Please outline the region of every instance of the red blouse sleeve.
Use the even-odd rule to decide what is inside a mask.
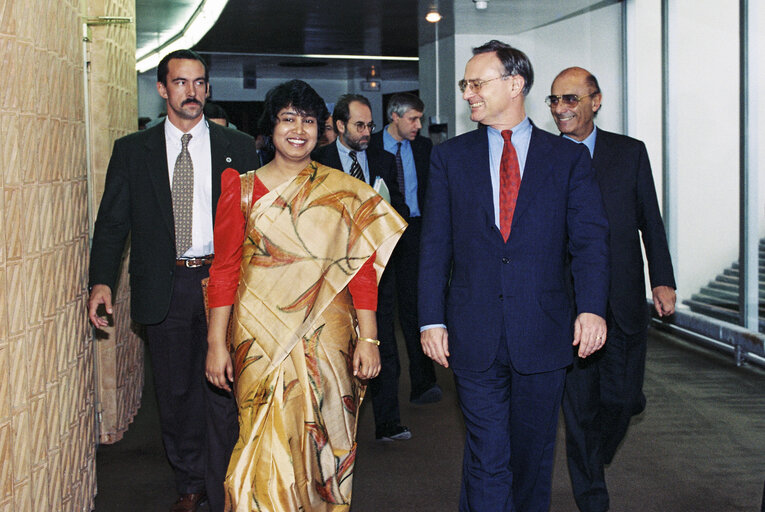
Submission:
[[[238,286],[243,244],[245,233],[246,221],[241,210],[240,176],[234,169],[228,169],[222,174],[221,193],[217,206],[214,230],[214,242],[215,256],[210,271],[210,277],[207,288],[209,307],[217,307],[230,305],[234,303]],[[376,254],[373,254],[349,283],[349,289],[356,309],[376,310],[377,302],[377,279],[374,263]],[[256,176],[254,181],[252,203],[256,201],[269,191]]]
[[[377,253],[373,253],[372,255],[359,270],[349,283],[348,287],[353,299],[355,309],[363,309],[376,311],[377,303],[377,278],[374,263]]]
[[[240,207],[241,198],[239,173],[233,169],[226,169],[222,175],[221,182],[221,193],[217,206],[214,230],[214,244],[215,256],[210,271],[210,277],[207,288],[209,307],[219,307],[233,304],[238,286],[242,249],[245,227],[245,220]]]

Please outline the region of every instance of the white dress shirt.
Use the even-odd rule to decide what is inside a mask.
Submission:
[[[189,132],[192,136],[188,146],[194,170],[194,187],[192,231],[192,247],[182,256],[189,258],[205,256],[214,253],[213,238],[212,201],[212,176],[211,147],[209,129],[206,119],[202,115],[200,121]],[[176,127],[167,119],[165,123],[165,135],[169,180],[172,189],[175,164],[182,147],[181,138],[184,133]]]

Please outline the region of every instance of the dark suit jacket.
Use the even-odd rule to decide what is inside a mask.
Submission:
[[[423,213],[426,194],[431,152],[433,145],[431,139],[418,135],[411,143],[417,178],[417,187],[418,204],[421,214]],[[383,130],[372,135],[370,141],[370,148],[374,147],[375,149],[384,151]],[[395,167],[395,156],[394,158],[394,169]]]
[[[562,368],[572,363],[572,304],[567,291],[568,274],[567,253],[571,252],[571,271],[574,275],[577,313],[590,312],[605,318],[608,287],[608,226],[587,148],[533,127],[529,148],[509,238],[506,244],[494,222],[487,128],[480,124],[478,129],[449,140],[433,148],[422,233],[419,288],[419,325],[447,324],[450,359],[453,368],[479,371],[488,368],[493,361],[503,334],[515,370],[525,374],[544,372]]]
[[[167,313],[171,298],[176,256],[171,191],[169,180],[163,122],[154,127],[128,135],[115,141],[106,177],[105,187],[95,226],[90,259],[89,285],[105,284],[115,289],[126,238],[131,234],[130,273],[132,319],[139,323],[152,324],[162,321]],[[212,171],[212,209],[213,221],[221,187],[220,180],[221,174],[228,166],[243,172],[259,167],[253,138],[236,130],[209,123]]]
[[[660,284],[675,288],[675,280],[664,227],[660,213],[650,165],[645,145],[640,140],[598,129],[593,157],[593,167],[596,173],[610,227],[610,239],[611,277],[609,297],[609,309],[620,328],[626,333],[631,334],[645,328],[647,321],[646,295],[642,253],[639,238],[639,232],[644,241],[652,289]]]
[[[402,217],[406,218],[410,215],[404,197],[398,186],[395,159],[391,154],[370,145],[366,151],[370,174],[370,186],[374,185],[377,176],[384,180],[390,192],[391,204]],[[316,148],[312,154],[314,160],[324,165],[343,171],[342,165],[336,143],[332,143],[321,147]]]

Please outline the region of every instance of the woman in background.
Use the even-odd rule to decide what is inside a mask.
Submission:
[[[380,368],[375,312],[379,277],[406,223],[369,186],[342,172],[310,161],[327,114],[324,102],[307,83],[293,79],[268,92],[262,123],[272,136],[276,156],[267,165],[240,177],[233,169],[224,172],[215,228],[215,255],[208,288],[210,315],[206,374],[212,384],[227,390],[233,380],[240,416],[240,431],[226,477],[227,500],[233,510],[304,511],[347,511],[350,506],[358,408],[365,388],[361,381],[378,375]],[[232,362],[226,340],[232,305],[231,340]]]

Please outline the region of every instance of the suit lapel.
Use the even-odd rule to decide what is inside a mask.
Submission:
[[[174,225],[172,205],[172,200],[169,176],[164,127],[164,123],[161,123],[154,127],[145,142],[146,152],[145,164],[147,167],[147,174],[149,175],[155,195],[157,201],[160,206],[161,215],[164,222],[171,235],[174,236]]]
[[[473,175],[471,181],[475,187],[475,193],[471,195],[475,198],[475,202],[483,210],[488,225],[496,231],[499,236],[501,235],[495,225],[494,202],[490,168],[488,135],[486,126],[479,124],[478,129],[474,131],[472,140],[466,140],[467,149],[464,153],[466,160],[464,163],[464,169],[472,169]],[[476,155],[481,155],[477,159]]]
[[[532,133],[523,174],[513,217],[512,228],[516,226],[525,211],[532,202],[533,197],[542,186],[547,176],[552,171],[552,166],[550,161],[547,157],[552,149],[547,141],[538,136],[538,129],[532,126]]]
[[[217,203],[221,192],[221,176],[224,170],[232,165],[232,159],[229,153],[229,140],[222,134],[223,130],[213,123],[208,123],[210,136],[211,154],[212,216],[214,224]],[[236,169],[240,173],[249,171],[249,169]]]
[[[594,151],[592,164],[595,171],[598,183],[602,185],[608,177],[606,171],[609,168],[610,162],[614,156],[615,150],[613,144],[609,142],[609,133],[602,130],[598,129],[596,137],[595,147]]]

